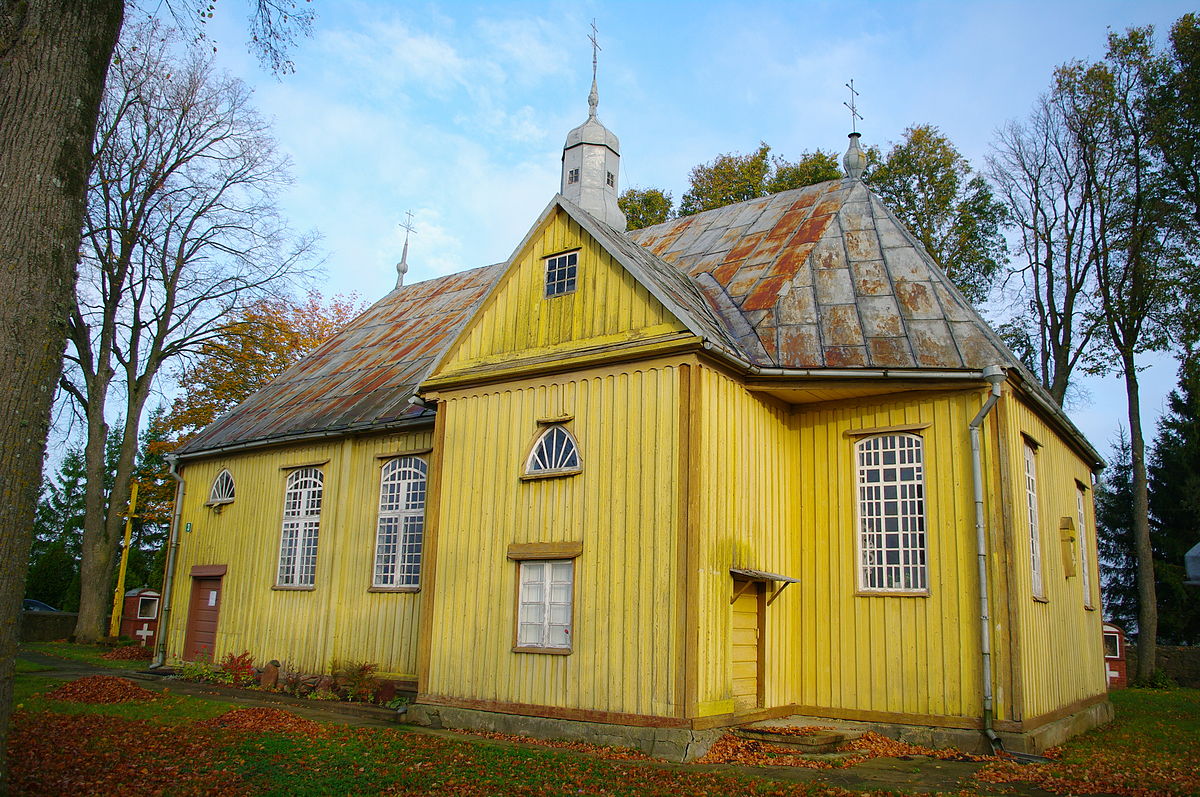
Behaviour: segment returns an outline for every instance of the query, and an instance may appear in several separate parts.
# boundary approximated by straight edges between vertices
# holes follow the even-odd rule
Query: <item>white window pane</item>
[[[522,646],[542,646],[542,641],[541,637],[542,631],[542,626],[540,623],[536,624],[527,624],[523,623],[519,625],[518,644]]]
[[[570,637],[566,625],[561,625],[551,624],[549,627],[549,633],[548,646],[553,647],[570,647]]]
[[[570,583],[572,579],[573,565],[571,562],[554,562],[552,565],[552,571],[551,576],[553,581]]]

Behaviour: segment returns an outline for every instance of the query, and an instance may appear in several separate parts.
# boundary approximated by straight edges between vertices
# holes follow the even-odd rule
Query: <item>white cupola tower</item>
[[[561,194],[598,219],[620,231],[626,230],[627,222],[617,203],[620,155],[618,138],[601,123],[597,117],[598,95],[596,79],[596,44],[593,34],[593,82],[589,97],[589,115],[585,122],[568,133],[563,149],[561,187]]]

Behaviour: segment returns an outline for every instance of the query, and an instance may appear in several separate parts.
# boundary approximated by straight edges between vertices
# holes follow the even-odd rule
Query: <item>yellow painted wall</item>
[[[673,361],[659,361],[442,393],[439,411],[445,424],[445,478],[441,487],[429,672],[421,692],[428,696],[667,716],[677,713],[678,645],[677,531],[679,520],[678,408],[679,372]],[[517,564],[506,558],[509,543],[582,541],[575,572],[573,650],[570,655],[513,652]],[[539,430],[538,419],[573,415],[568,427],[577,439],[584,469],[574,476],[522,482],[523,463]]]
[[[787,408],[744,391],[736,381],[713,369],[704,369],[701,394],[703,487],[700,491],[702,550],[699,602],[702,608],[699,713],[717,713],[729,701],[728,641],[732,567],[760,569],[802,578],[766,609],[766,707],[795,704],[805,707],[975,718],[981,714],[975,533],[967,424],[983,401],[982,390],[903,396]],[[919,432],[924,442],[929,594],[921,597],[857,595],[855,438],[844,436],[846,431],[923,423],[931,425]],[[998,717],[1011,716],[1008,668],[998,663]],[[993,648],[1003,660],[1006,624],[994,625]],[[987,457],[994,451],[995,429],[990,424],[983,435]],[[995,469],[988,468],[988,494],[999,495]],[[993,582],[999,579],[1002,557],[993,557]],[[991,528],[998,531],[998,506],[992,506]]]
[[[558,209],[529,241],[434,376],[438,376],[478,366],[510,361],[516,356],[533,358],[582,349],[642,341],[687,330],[636,280],[566,214]],[[578,248],[577,289],[572,293],[546,298],[544,257]]]
[[[1072,451],[1026,403],[1012,394],[1000,403],[1002,424],[1012,445],[1006,450],[1003,463],[1009,482],[1009,531],[1013,539],[1013,623],[1019,630],[1017,642],[1024,719],[1035,718],[1080,700],[1105,693],[1107,687],[1103,658],[1095,527],[1091,473],[1086,463]],[[1046,602],[1035,601],[1033,596],[1024,472],[1023,433],[1040,444],[1036,454],[1043,581]],[[1060,518],[1077,516],[1076,482],[1087,486],[1085,505],[1091,589],[1090,599],[1084,597],[1078,565],[1073,576],[1066,575],[1060,544]],[[1084,609],[1087,602],[1094,610]]]
[[[217,635],[215,658],[249,649],[259,663],[275,658],[305,672],[327,672],[332,659],[373,662],[389,675],[415,677],[420,593],[368,593],[372,582],[381,456],[430,448],[432,433],[428,430],[382,436],[345,438],[336,442],[269,449],[187,463],[182,470],[185,481],[182,522],[192,524],[192,532],[182,531],[167,642],[169,657],[182,653],[191,585],[190,572],[193,565],[227,564]],[[319,462],[324,474],[323,506],[319,536],[315,589],[308,591],[273,590],[277,573],[284,492],[289,467]],[[223,467],[229,469],[235,480],[236,500],[218,512],[204,506],[213,480]]]

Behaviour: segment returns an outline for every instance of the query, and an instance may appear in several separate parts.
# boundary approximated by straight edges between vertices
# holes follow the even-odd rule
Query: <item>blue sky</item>
[[[262,71],[244,49],[244,10],[223,1],[208,32],[217,45],[217,62],[255,87],[258,106],[275,120],[277,140],[293,161],[295,182],[283,203],[296,228],[320,230],[327,260],[319,289],[326,294],[355,292],[371,302],[391,289],[404,238],[399,224],[411,209],[417,231],[410,248],[408,282],[504,260],[558,188],[561,145],[567,131],[585,119],[591,74],[590,21],[595,17],[600,39],[600,117],[622,140],[621,188],[657,186],[681,197],[690,168],[723,152],[750,150],[763,140],[787,158],[818,148],[843,152],[849,127],[846,80],[856,81],[864,143],[886,147],[914,123],[937,124],[975,166],[982,166],[998,126],[1025,115],[1060,62],[1101,57],[1107,30],[1153,23],[1161,33],[1191,7],[1182,2],[516,2],[512,3],[318,2],[314,36],[294,50],[296,73],[278,80]],[[1125,416],[1121,380],[1088,378],[1069,413],[1103,452]],[[1175,377],[1173,362],[1162,357],[1143,377],[1147,434]]]

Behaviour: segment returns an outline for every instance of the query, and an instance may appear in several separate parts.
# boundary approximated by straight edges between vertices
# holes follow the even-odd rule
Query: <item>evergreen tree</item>
[[[1120,626],[1131,635],[1136,634],[1138,607],[1137,566],[1133,527],[1133,485],[1131,448],[1123,427],[1116,442],[1114,455],[1097,486],[1095,500],[1097,539],[1101,569],[1102,600],[1105,619]]]
[[[1184,358],[1180,368],[1178,388],[1169,395],[1167,412],[1159,419],[1157,437],[1149,464],[1149,505],[1159,616],[1158,639],[1163,644],[1188,645],[1200,644],[1200,589],[1184,584],[1186,577],[1184,557],[1187,551],[1200,540],[1200,360],[1192,354]]]
[[[82,449],[75,448],[67,451],[55,479],[46,479],[36,512],[34,526],[34,537],[30,553],[25,596],[42,601],[64,611],[76,611],[79,603],[79,563],[84,507],[83,499],[85,475]]]

